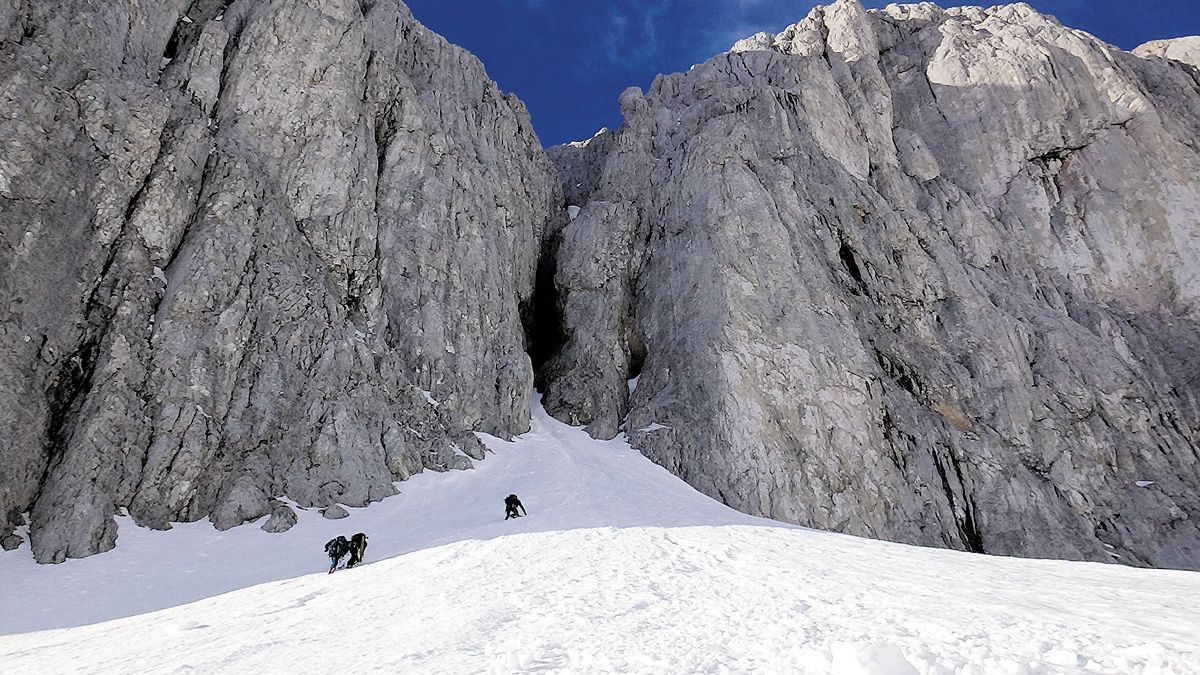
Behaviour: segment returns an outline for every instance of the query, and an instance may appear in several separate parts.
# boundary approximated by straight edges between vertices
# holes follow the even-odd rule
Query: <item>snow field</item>
[[[328,521],[315,509],[297,510],[298,523],[286,533],[269,534],[250,524],[219,533],[207,521],[177,524],[168,532],[137,528],[130,518],[119,519],[118,546],[110,552],[57,565],[34,564],[27,543],[15,552],[0,553],[0,580],[20,579],[4,589],[5,611],[0,611],[0,635],[87,624],[161,609],[274,580],[288,579],[328,569],[323,543],[339,534],[368,533],[367,562],[452,542],[528,532],[611,526],[674,526],[739,523],[782,524],[744,515],[701,495],[662,468],[652,464],[622,440],[595,441],[582,431],[554,420],[538,406],[529,432],[512,443],[480,434],[492,452],[471,471],[426,472],[396,484],[400,494],[365,508],[348,508],[349,518]],[[530,516],[504,522],[503,498],[510,493],[519,494]]]
[[[1200,661],[1195,626],[1178,620],[1191,612],[1192,599],[1177,592],[1184,573],[1155,574],[1152,582],[1096,565],[993,559],[993,565],[958,565],[963,555],[890,545],[802,530],[735,525],[727,526],[605,528],[516,535],[428,549],[332,575],[317,574],[258,586],[181,607],[91,626],[0,638],[7,672],[147,672],[323,672],[325,660],[335,653],[341,667],[359,671],[419,673],[540,672],[601,673],[1067,673],[1187,673]],[[1134,590],[1111,589],[1113,582],[1134,583]]]
[[[0,626],[10,632],[50,626],[56,629],[0,637],[0,662],[5,673],[327,672],[334,657],[338,670],[417,673],[885,673],[889,674],[1200,673],[1200,574],[1069,562],[1010,559],[912,547],[786,526],[739,514],[699,494],[619,441],[597,442],[537,411],[531,432],[511,444],[488,438],[493,453],[473,471],[422,475],[399,485],[403,494],[331,522],[311,510],[286,534],[269,535],[250,525],[219,534],[205,523],[178,526],[170,532],[151,532],[122,525],[120,546],[110,553],[57,566],[35,566],[24,553],[0,555],[0,577],[9,581]],[[321,546],[330,536],[358,531],[371,535],[365,566],[327,576]],[[511,491],[521,496],[531,515],[504,522],[502,500]],[[127,617],[88,626],[76,625],[117,616]]]

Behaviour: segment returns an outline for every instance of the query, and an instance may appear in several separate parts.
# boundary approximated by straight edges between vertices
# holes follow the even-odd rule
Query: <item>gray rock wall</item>
[[[394,493],[393,482],[420,470],[467,466],[483,452],[471,429],[509,436],[528,429],[531,373],[520,309],[531,300],[543,231],[560,226],[562,193],[519,100],[501,93],[473,57],[419,25],[399,1],[320,0],[119,2],[79,1],[0,3],[0,291],[7,300],[0,315],[0,535],[30,515],[33,552],[43,563],[108,550],[116,539],[115,514],[124,511],[151,528],[208,517],[221,529],[268,514],[284,495],[303,505],[361,505]]]
[[[1128,55],[1020,5],[987,9],[897,5],[874,13],[842,0],[777,35],[756,35],[700,66],[621,95],[625,126],[581,144],[542,152],[521,102],[500,92],[474,58],[418,25],[398,0],[215,0],[0,2],[0,321],[0,540],[17,547],[13,529],[28,517],[34,555],[48,563],[112,548],[119,512],[150,528],[209,517],[220,529],[265,516],[267,530],[286,531],[296,516],[280,497],[305,506],[361,505],[394,493],[393,482],[425,469],[465,468],[483,452],[471,430],[510,436],[528,429],[533,350],[549,409],[605,439],[624,429],[635,446],[706,493],[747,512],[855,534],[979,551],[1200,568],[1200,178],[1200,80],[1191,40],[1151,43]],[[584,207],[568,224],[564,203]]]
[[[854,0],[841,0],[775,36],[759,34],[686,73],[659,77],[647,93],[631,89],[620,98],[625,121],[600,154],[568,145],[553,151],[567,181],[599,175],[579,216],[561,232],[556,279],[567,339],[542,372],[549,410],[605,439],[623,428],[638,449],[706,493],[750,513],[867,536],[993,553],[1200,568],[1200,75],[1187,64],[1128,55],[1023,6],[942,10],[928,3],[867,12]]]

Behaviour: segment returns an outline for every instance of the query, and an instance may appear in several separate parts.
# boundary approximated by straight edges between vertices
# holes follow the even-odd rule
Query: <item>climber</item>
[[[510,494],[505,500],[506,515],[505,520],[518,517],[521,515],[527,515],[525,508],[515,494]],[[517,513],[519,508],[522,513]]]
[[[325,551],[329,556],[331,563],[328,573],[334,572],[341,560],[350,550],[350,544],[344,536],[340,535],[326,543],[325,547]]]
[[[350,538],[350,559],[347,564],[346,568],[351,568],[362,562],[365,556],[365,551],[367,547],[367,536],[363,533],[357,533]]]

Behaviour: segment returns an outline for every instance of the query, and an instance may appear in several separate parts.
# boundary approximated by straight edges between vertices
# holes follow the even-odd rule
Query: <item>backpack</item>
[[[343,557],[349,549],[349,545],[344,536],[339,536],[326,543],[325,548],[326,553],[332,557],[337,558]]]

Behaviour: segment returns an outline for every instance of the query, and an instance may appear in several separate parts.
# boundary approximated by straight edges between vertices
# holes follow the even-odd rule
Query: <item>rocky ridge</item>
[[[33,552],[43,563],[92,554],[114,546],[118,512],[150,528],[209,517],[219,529],[270,514],[270,529],[285,529],[296,519],[280,496],[304,506],[363,505],[394,493],[393,482],[421,470],[467,467],[484,452],[472,430],[510,436],[528,429],[532,375],[525,332],[543,231],[564,219],[557,181],[520,101],[499,91],[475,58],[422,27],[398,0],[192,1],[136,3],[66,0],[60,2],[0,3],[0,224],[4,249],[0,288],[7,299],[0,320],[0,537],[28,518]]]
[[[500,92],[473,57],[422,27],[398,0],[170,0],[160,3],[0,2],[0,287],[10,299],[0,317],[0,544],[20,546],[14,530],[28,519],[35,557],[49,563],[110,549],[119,512],[150,528],[209,517],[219,529],[262,518],[265,530],[286,531],[300,507],[321,507],[328,517],[388,495],[412,472],[469,467],[483,452],[472,430],[509,436],[526,430],[534,374],[552,413],[606,439],[624,430],[635,447],[711,496],[749,513],[872,537],[995,553],[1200,568],[1200,267],[1200,79],[1192,38],[1149,43],[1129,55],[1021,5],[943,10],[927,3],[868,12],[852,0],[820,8],[779,35],[757,34],[705,63],[622,94],[623,127],[543,153],[519,101]]]
[[[659,76],[647,93],[632,88],[620,97],[625,125],[586,146],[563,146],[552,151],[581,212],[557,237],[556,283],[566,336],[541,373],[549,411],[606,439],[623,429],[634,446],[702,491],[751,514],[872,537],[991,553],[1200,568],[1200,184],[1200,72],[1180,61],[1134,57],[1022,5],[944,10],[926,2],[867,12],[855,0],[839,0],[777,35],[759,34],[685,73]],[[1174,57],[1179,47],[1146,48]]]
[[[1156,56],[1181,62],[1195,67],[1200,68],[1200,36],[1187,37],[1163,40],[1159,40],[1148,42],[1134,49],[1132,53],[1143,56]]]

